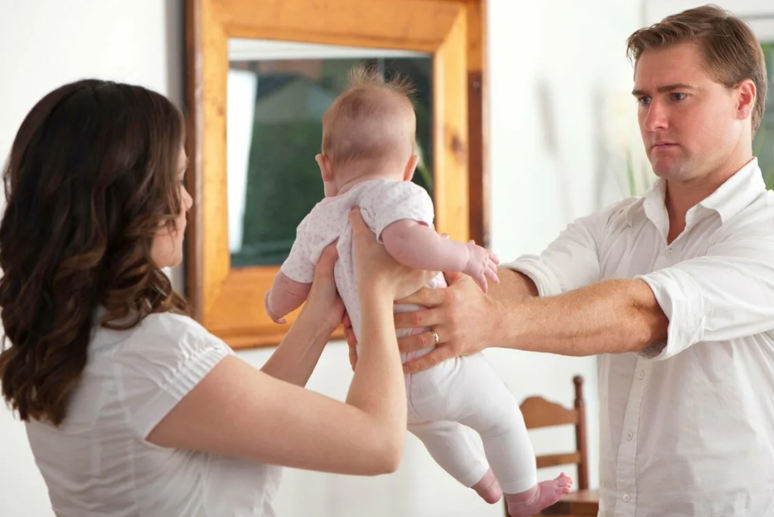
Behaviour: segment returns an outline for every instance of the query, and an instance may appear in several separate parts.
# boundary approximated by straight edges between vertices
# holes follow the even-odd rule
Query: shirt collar
[[[724,183],[709,196],[698,204],[704,208],[717,212],[724,223],[739,213],[766,189],[756,157],[753,159]]]
[[[766,189],[756,157],[739,170],[709,196],[688,211],[687,218],[695,218],[700,210],[705,210],[717,212],[724,223],[735,216],[751,203],[758,195]],[[644,207],[646,213],[666,213],[665,201],[666,181],[659,178],[642,198],[640,202],[634,203],[627,209],[626,218],[629,227],[633,222],[634,214]]]

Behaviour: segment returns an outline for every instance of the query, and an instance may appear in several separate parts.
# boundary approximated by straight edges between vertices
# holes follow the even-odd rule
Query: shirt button
[[[632,440],[633,438],[633,434],[632,432],[628,432],[626,436],[627,440]]]
[[[643,380],[645,376],[645,372],[641,370],[638,374],[638,379]]]
[[[671,248],[667,248],[665,251],[665,255],[668,257],[672,255],[672,250]]]
[[[624,502],[629,502],[630,500],[630,496],[628,494],[624,494],[622,498]]]

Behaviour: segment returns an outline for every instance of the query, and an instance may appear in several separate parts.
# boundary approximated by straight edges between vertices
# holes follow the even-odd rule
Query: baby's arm
[[[304,283],[293,280],[280,271],[275,278],[271,290],[266,293],[265,300],[265,308],[268,315],[275,323],[282,324],[286,323],[285,316],[302,305],[306,300],[311,288],[312,283]]]
[[[434,271],[459,271],[472,276],[485,292],[487,291],[487,277],[494,282],[499,282],[496,271],[498,260],[494,254],[471,241],[466,244],[445,238],[426,225],[410,219],[403,219],[390,224],[382,231],[381,239],[386,249],[398,262],[411,267]]]

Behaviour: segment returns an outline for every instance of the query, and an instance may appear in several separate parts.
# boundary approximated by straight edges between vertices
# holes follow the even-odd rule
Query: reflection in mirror
[[[347,88],[347,72],[355,65],[374,66],[387,77],[397,74],[407,77],[416,89],[414,101],[417,118],[417,151],[422,159],[413,180],[433,194],[431,125],[432,115],[432,59],[430,55],[413,52],[307,44],[262,40],[231,39],[229,43],[229,64],[227,99],[228,199],[228,233],[232,268],[281,264],[287,256],[294,240],[296,227],[317,202],[323,198],[323,185],[314,156],[321,151],[322,116],[335,98]]]

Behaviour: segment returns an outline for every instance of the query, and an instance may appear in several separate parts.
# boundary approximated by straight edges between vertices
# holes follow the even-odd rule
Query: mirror
[[[430,192],[435,204],[436,230],[462,241],[472,238],[486,244],[487,236],[485,30],[484,4],[478,0],[327,0],[321,3],[304,0],[186,0],[186,72],[187,150],[190,163],[186,181],[195,203],[188,217],[185,264],[186,292],[195,318],[234,348],[276,345],[289,326],[274,324],[264,311],[263,298],[291,246],[298,223],[323,196],[323,185],[314,157],[321,148],[321,117],[335,97],[346,88],[348,71],[354,64],[367,64],[388,76],[400,72],[416,86],[417,143],[424,164],[415,175],[415,181]],[[293,312],[287,318],[291,324],[299,312]]]
[[[348,71],[357,64],[375,68],[387,79],[397,74],[408,79],[416,90],[414,98],[417,121],[417,151],[422,159],[413,180],[433,195],[432,116],[432,55],[417,52],[231,38],[228,45],[229,58],[227,107],[228,237],[232,268],[280,265],[288,255],[294,239],[296,228],[303,218],[323,196],[322,182],[314,156],[320,152],[323,115],[334,99],[348,87]]]

